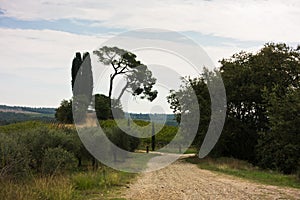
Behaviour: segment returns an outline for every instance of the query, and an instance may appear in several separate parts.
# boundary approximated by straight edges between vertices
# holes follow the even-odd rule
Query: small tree
[[[101,120],[111,119],[113,118],[113,114],[114,112],[114,118],[120,118],[124,117],[124,113],[120,104],[119,101],[114,102],[113,105],[112,110],[110,107],[110,98],[102,94],[97,94],[93,97],[95,97],[95,109],[97,116],[97,118]],[[113,110],[113,113],[112,112]]]
[[[93,53],[98,56],[98,60],[105,65],[111,65],[114,71],[110,76],[109,93],[108,95],[109,99],[112,99],[112,95],[113,85],[115,78],[120,75],[124,75],[125,77],[126,83],[118,96],[117,100],[121,100],[120,99],[126,90],[132,94],[132,95],[137,96],[142,94],[141,98],[146,98],[151,101],[155,99],[157,95],[157,91],[152,89],[156,81],[156,79],[152,77],[152,73],[146,66],[136,59],[136,55],[130,52],[120,48],[116,47],[109,47],[105,46],[93,52]]]
[[[72,79],[71,85],[72,87],[72,92],[73,90],[77,74],[79,70],[82,63],[81,53],[79,52],[77,52],[73,60],[72,65],[71,71]]]
[[[56,173],[60,173],[69,170],[74,169],[76,166],[76,160],[74,154],[71,153],[60,147],[56,147],[54,148],[49,148],[45,150],[42,163],[42,170],[43,174],[50,174],[52,175]]]
[[[73,123],[72,105],[72,100],[63,100],[60,105],[56,110],[55,117],[58,122],[65,123]]]

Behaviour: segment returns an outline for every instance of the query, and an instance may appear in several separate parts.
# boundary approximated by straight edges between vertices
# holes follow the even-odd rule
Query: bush
[[[76,167],[76,160],[73,154],[65,150],[60,147],[56,147],[58,148],[49,148],[45,151],[42,164],[42,168],[43,174],[52,174],[59,173],[65,171],[70,170]]]
[[[110,140],[117,146],[125,150],[133,152],[138,146],[140,142],[139,138],[129,135],[125,132],[119,128],[118,127],[114,127],[111,132],[107,132],[107,135]]]
[[[72,105],[72,100],[66,101],[68,100],[63,100],[60,105],[56,110],[55,116],[56,120],[62,123],[73,123]]]
[[[297,170],[298,165],[299,167],[299,149],[297,145],[284,143],[284,141],[279,141],[275,139],[271,136],[264,136],[259,142],[256,149],[258,164],[261,167],[267,169],[271,169],[279,171],[284,173],[287,174],[295,173]]]
[[[14,137],[10,137],[5,134],[1,133],[0,134],[0,178],[8,178],[6,177],[17,178],[22,177],[26,175],[28,171],[28,162],[29,164],[28,152],[24,145],[20,144],[17,139],[14,139]]]

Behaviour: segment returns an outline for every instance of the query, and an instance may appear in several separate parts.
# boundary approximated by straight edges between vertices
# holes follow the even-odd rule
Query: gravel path
[[[141,174],[135,182],[129,185],[123,197],[127,199],[146,200],[182,200],[193,199],[197,200],[202,199],[262,199],[300,199],[300,190],[298,189],[286,188],[255,183],[238,178],[208,171],[200,169],[195,165],[180,160],[160,170]]]

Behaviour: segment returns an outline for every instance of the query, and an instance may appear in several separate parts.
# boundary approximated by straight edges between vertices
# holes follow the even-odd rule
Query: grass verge
[[[127,185],[135,176],[135,174],[117,171],[107,167],[102,167],[95,171],[74,172],[74,173],[66,175],[58,175],[51,177],[35,177],[22,181],[16,181],[0,180],[0,199],[13,200],[38,200],[42,199],[53,200],[74,200],[97,199],[114,199],[113,197],[120,195],[119,190]]]
[[[88,168],[68,173],[52,176],[36,176],[23,180],[15,180],[15,181],[4,179],[0,179],[0,199],[11,200],[38,200],[42,199],[53,200],[76,200],[99,199],[121,200],[120,196],[122,196],[122,191],[136,176],[136,174],[115,170],[100,164],[98,170],[93,170]],[[124,167],[126,170],[126,166],[130,166],[130,168],[143,169],[147,167],[147,161],[158,155],[142,153],[144,154],[136,155],[137,157],[128,158],[128,161]],[[121,161],[119,165],[122,165]]]
[[[186,158],[186,161],[195,164],[197,164],[199,168],[217,172],[235,176],[256,182],[265,184],[269,185],[282,186],[287,187],[300,188],[300,180],[294,175],[285,175],[278,172],[262,170],[257,167],[255,167],[247,162],[231,158],[215,158],[217,159],[211,158],[200,159],[197,157]]]

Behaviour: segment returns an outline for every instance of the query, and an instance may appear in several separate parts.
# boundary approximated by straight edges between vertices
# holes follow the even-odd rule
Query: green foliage
[[[299,78],[300,66],[299,61],[300,55],[298,49],[294,49],[284,44],[267,44],[256,54],[252,54],[243,52],[234,55],[229,59],[223,59],[221,62],[222,66],[220,70],[226,89],[228,103],[227,108],[228,117],[227,117],[222,137],[220,142],[227,143],[223,155],[232,156],[241,159],[245,159],[255,163],[255,148],[259,137],[258,132],[267,132],[271,128],[269,122],[269,110],[267,100],[263,97],[271,92],[276,85],[278,95],[284,97],[290,87],[299,88]]]
[[[129,135],[118,127],[115,127],[111,130],[113,131],[106,131],[106,134],[109,139],[118,147],[128,151],[132,151],[133,152],[138,146],[140,141],[139,138]]]
[[[8,135],[0,132],[0,179],[3,178],[20,178],[26,176],[29,170],[29,152],[19,140],[18,141],[19,136],[18,134],[14,134]]]
[[[76,174],[71,177],[73,183],[76,190],[80,190],[84,191],[102,188],[107,188],[115,186],[124,185],[124,184],[130,175],[130,174],[122,172],[118,172],[109,168],[105,167],[101,168],[96,171],[83,172]]]
[[[277,96],[277,91],[278,87],[275,87],[272,93],[264,96],[265,99],[268,103],[268,115],[270,119],[270,130],[266,132],[261,132],[259,142],[257,146],[257,155],[258,163],[261,167],[275,169],[283,172],[288,174],[291,173],[295,173],[300,165],[300,136],[299,134],[300,130],[299,126],[300,120],[299,114],[300,106],[300,89],[291,88],[286,94],[285,96]]]
[[[63,100],[60,105],[56,110],[55,117],[58,122],[65,123],[73,123],[72,105],[72,100],[66,101],[68,100]]]
[[[54,115],[50,114],[43,114],[35,113],[33,114],[23,113],[5,112],[1,112],[0,110],[0,125],[7,125],[13,123],[21,122],[26,121],[31,121],[35,120],[38,121],[49,122],[54,121]]]
[[[132,95],[137,96],[141,95],[142,100],[145,98],[152,102],[157,96],[157,91],[153,90],[153,86],[156,82],[156,78],[152,77],[152,73],[146,66],[136,59],[136,55],[130,52],[120,48],[116,47],[110,47],[104,46],[93,52],[98,57],[98,61],[106,65],[111,65],[114,70],[114,73],[110,75],[110,80],[109,93],[108,95],[109,99],[112,99],[112,93],[113,85],[115,77],[120,75],[124,75],[126,82],[117,99],[119,101],[126,90],[130,92]]]
[[[161,124],[156,124],[154,125],[158,128],[156,129],[161,128],[161,130],[156,133],[156,144],[158,148],[162,147],[169,143],[174,137],[177,134],[178,128],[177,126],[172,126],[164,125],[163,128]],[[141,133],[141,135],[145,135],[149,133],[151,133],[151,126],[149,126],[148,129],[143,128],[151,123],[148,123],[150,122],[140,120],[133,120],[137,127],[131,127],[131,131],[135,131]],[[103,120],[105,121],[100,121],[100,125],[104,130],[106,133],[111,134],[110,130],[114,129],[117,125],[115,121],[113,120]],[[148,138],[143,138],[139,139],[140,143],[139,144],[140,148],[145,149],[147,145],[151,145],[151,139],[150,137]],[[137,145],[138,141],[139,140],[133,137],[132,138],[134,142],[132,142],[133,147]],[[127,125],[127,120],[122,120],[124,121],[120,121],[118,122],[123,124],[121,125]],[[120,134],[122,133],[118,133],[116,134]]]
[[[300,167],[298,167],[296,174],[298,181],[300,181]]]
[[[157,134],[156,132],[156,138],[155,136],[156,143],[156,147],[159,148],[160,148],[168,144],[174,137],[177,133],[178,129],[178,127],[173,126],[169,126],[165,125]],[[151,138],[144,138],[140,140],[142,141],[142,143],[141,145],[144,150],[146,146],[151,144]],[[151,131],[150,129],[149,131]]]
[[[78,95],[73,99],[75,100],[68,100],[70,101],[64,100],[62,101],[60,106],[56,110],[55,117],[58,122],[62,123],[66,123],[68,124],[73,123],[73,108],[76,112],[76,122],[79,123],[84,122],[82,121],[86,118],[86,114],[90,111],[86,108],[90,105],[94,108],[98,119],[101,120],[113,119],[113,117],[117,119],[119,118],[123,118],[124,116],[124,112],[123,112],[121,104],[117,101],[113,99],[112,101],[113,103],[111,106],[111,100],[106,96],[102,94],[97,94],[95,95],[94,96],[94,102],[90,103],[88,99],[84,96],[82,95]],[[72,106],[73,101],[75,105]]]
[[[43,156],[42,165],[42,170],[43,174],[54,174],[63,172],[74,169],[76,166],[76,160],[73,154],[60,147],[56,147],[54,148],[50,148],[46,149]]]
[[[95,100],[95,109],[97,116],[98,119],[100,120],[104,120],[111,119],[116,118],[114,119],[123,118],[124,116],[124,112],[123,112],[121,104],[118,102],[120,101],[112,100],[113,102],[111,105],[111,100],[106,96],[102,94],[97,94],[94,96]]]
[[[180,122],[182,113],[187,113],[187,110],[190,110],[188,115],[193,115],[195,109],[191,109],[192,102],[190,102],[190,95],[194,92],[197,98],[199,105],[200,114],[200,118],[198,132],[193,142],[193,146],[194,145],[200,146],[204,138],[207,131],[210,119],[211,110],[210,109],[211,105],[210,98],[208,90],[207,83],[208,78],[212,78],[216,75],[214,72],[210,72],[206,69],[204,69],[204,73],[200,77],[192,79],[190,78],[183,78],[182,81],[183,83],[178,91],[172,91],[168,97],[168,101],[170,105],[170,107],[176,115],[177,121]],[[187,123],[195,123],[191,118]],[[186,130],[188,133],[190,130]],[[188,125],[187,128],[188,129]]]
[[[101,173],[87,172],[89,173],[80,173],[73,176],[72,177],[72,182],[74,183],[74,187],[78,190],[89,190],[101,187],[101,186],[105,185],[105,178],[103,174]]]
[[[300,151],[299,125],[300,97],[299,93],[300,83],[300,48],[295,49],[284,44],[275,44],[271,43],[265,45],[260,51],[255,54],[243,52],[233,55],[230,59],[222,59],[220,71],[226,89],[227,101],[227,116],[221,137],[210,155],[213,156],[227,156],[249,161],[262,167],[277,170],[286,173],[294,173],[299,165]],[[206,84],[207,77],[213,78],[213,72],[204,71],[203,75],[194,80],[184,80],[183,86],[180,90],[171,92],[168,100],[173,111],[179,116],[187,110],[185,105],[179,105],[180,98],[188,97],[191,86],[197,95],[199,103],[202,123],[201,123],[194,144],[201,144],[210,118],[209,107],[210,109],[209,95]]]
[[[97,116],[98,119],[101,120],[112,119],[112,116],[110,108],[110,99],[106,96],[102,94],[96,94],[95,97],[95,109]]]
[[[51,169],[57,169],[58,172],[68,168],[69,164],[74,166],[74,161],[76,156],[78,163],[83,159],[89,159],[91,158],[81,143],[77,134],[75,131],[69,131],[57,129],[45,124],[32,122],[9,125],[0,127],[0,154],[1,152],[0,161],[0,178],[10,177],[13,178],[24,177],[32,173],[41,172],[45,174],[56,172]],[[61,163],[58,167],[57,163]]]
[[[101,166],[101,169],[94,168],[90,171],[90,165],[94,159],[84,147],[81,142],[75,129],[52,125],[39,122],[24,122],[0,127],[0,199],[31,199],[35,200],[42,199],[64,199],[88,199],[97,197],[101,198],[106,195],[111,188],[122,186],[127,183],[129,179],[134,176],[131,174],[117,171]],[[111,120],[107,122],[100,122],[103,124],[108,124],[108,129],[112,128],[115,121]]]
[[[37,128],[45,127],[49,127],[49,124],[43,123],[44,122],[34,121],[26,121],[28,122],[23,122],[12,124],[7,125],[3,126],[0,126],[0,132],[4,133],[8,133],[21,132],[25,130],[29,130]]]
[[[86,96],[89,100],[90,101],[92,96],[93,86],[93,79],[91,61],[90,56],[88,52],[84,53],[82,58],[80,52],[77,52],[73,60],[72,65],[71,71],[72,83],[72,89],[74,96],[74,97],[78,95],[82,95]],[[75,83],[75,79],[77,83],[76,85]]]
[[[74,87],[74,86],[77,74],[78,74],[80,67],[83,61],[82,62],[81,53],[79,52],[77,52],[75,57],[74,58],[72,62],[71,74],[72,78],[72,92]]]

